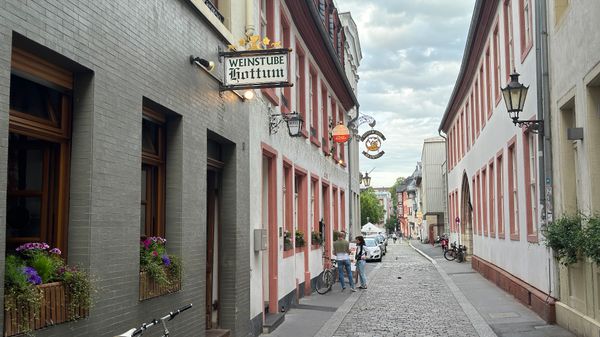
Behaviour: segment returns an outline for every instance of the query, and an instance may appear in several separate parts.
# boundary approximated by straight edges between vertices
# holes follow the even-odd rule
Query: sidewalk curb
[[[481,337],[498,337],[484,319],[470,302],[466,298],[462,292],[444,270],[439,266],[437,262],[419,249],[413,246],[409,240],[409,246],[432,263],[440,274],[452,292],[454,296],[467,316],[474,328]]]
[[[349,297],[344,302],[333,315],[321,328],[316,334],[315,337],[329,337],[333,336],[341,324],[343,320],[358,300],[362,295],[362,292],[355,292]],[[369,275],[371,279],[375,273],[377,273],[380,268],[381,264],[378,264],[372,271]]]

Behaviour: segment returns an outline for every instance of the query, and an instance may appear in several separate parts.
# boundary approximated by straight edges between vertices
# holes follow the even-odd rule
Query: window
[[[320,206],[319,197],[319,179],[316,177],[311,177],[311,187],[312,191],[311,204],[311,212],[313,225],[312,230],[315,232],[319,232],[319,218],[320,220],[319,211],[319,204]]]
[[[533,44],[533,32],[532,15],[531,0],[519,0],[519,8],[520,30],[521,63],[526,58]]]
[[[496,158],[497,185],[497,192],[498,196],[497,201],[498,205],[497,208],[498,220],[497,218],[498,226],[498,237],[503,239],[505,234],[504,227],[504,175],[503,158],[502,151],[500,151]]]
[[[501,87],[500,82],[501,74],[500,61],[499,38],[498,24],[495,25],[493,36],[494,60],[494,83],[495,103],[496,105],[500,102],[501,98]]]
[[[509,198],[509,221],[510,235],[512,240],[519,240],[519,227],[518,223],[519,219],[518,214],[518,185],[517,181],[518,177],[517,163],[515,145],[515,138],[509,142],[508,151],[508,176]]]
[[[488,171],[489,177],[488,182],[489,186],[488,191],[489,203],[488,201],[489,209],[488,217],[489,227],[489,231],[490,237],[495,237],[496,228],[495,211],[496,206],[495,202],[494,173],[494,162],[493,157],[488,166]]]
[[[273,0],[260,0],[260,11],[259,15],[260,25],[260,33],[264,36],[268,37],[271,39],[275,39],[274,11]],[[275,92],[275,88],[264,88],[260,90],[268,100],[276,106],[279,106],[279,99]]]
[[[165,132],[166,122],[165,116],[148,108],[144,108],[142,119],[142,157],[141,180],[141,207],[140,236],[164,236],[165,232],[165,186],[166,146],[166,136]]]
[[[480,109],[479,96],[479,82],[477,79],[475,82],[475,89],[473,94],[475,99],[475,107],[474,111],[476,119],[476,124],[475,124],[477,136],[479,136],[479,134],[481,130]]]
[[[487,114],[487,118],[489,119],[492,115],[493,112],[492,107],[493,107],[492,102],[492,75],[491,61],[490,52],[490,48],[489,45],[486,51],[486,81],[486,92]]]
[[[484,235],[488,236],[489,222],[487,208],[488,204],[487,183],[488,185],[487,176],[487,171],[485,167],[481,171],[481,194],[482,210],[481,214],[482,218],[482,223]]]
[[[465,131],[465,139],[467,150],[468,152],[470,149],[471,143],[471,139],[470,135],[472,131],[471,129],[471,125],[470,116],[471,116],[470,105],[468,101],[466,104],[465,112],[466,110],[465,119],[466,124]]]
[[[537,233],[537,186],[536,182],[537,180],[536,145],[535,134],[530,132],[526,132],[523,134],[524,146],[524,151],[523,156],[525,167],[525,183],[527,184],[526,199],[527,207],[526,205],[527,240],[530,242],[538,242]]]
[[[305,56],[303,51],[298,43],[298,39],[296,39],[296,52],[297,50],[296,59],[296,109],[298,109],[301,117],[304,122],[302,125],[302,129],[301,131],[303,136],[307,137],[306,126],[307,117],[306,110],[306,94],[305,71]]]
[[[505,45],[505,74],[506,80],[508,83],[510,73],[515,69],[514,54],[513,24],[512,15],[512,0],[506,0],[504,3],[504,23]]]
[[[473,204],[473,214],[474,230],[475,234],[479,234],[479,223],[477,214],[479,205],[478,206],[477,193],[477,187],[476,180],[477,176],[475,174],[472,179],[472,188],[473,194],[472,192]]]
[[[333,191],[333,217],[334,229],[338,231],[340,231],[341,230],[339,221],[338,217],[339,211],[338,204],[339,206],[338,200],[339,198],[338,191],[337,187],[334,186],[332,191]]]
[[[345,147],[344,143],[339,143],[339,156],[343,163],[345,163]],[[344,124],[345,126],[344,113],[344,112],[340,110],[339,113],[339,117],[338,119],[339,123]]]
[[[480,83],[479,90],[478,96],[479,94],[479,105],[480,119],[481,123],[480,128],[482,129],[485,127],[486,123],[486,112],[485,94],[486,90],[485,88],[487,83],[486,83],[484,71],[484,65],[482,61],[479,72],[479,79]]]
[[[336,126],[337,124],[337,105],[336,103],[332,98],[331,103],[331,122],[330,129],[327,131],[330,135],[332,131],[332,128]],[[337,162],[338,158],[338,147],[339,149],[338,143],[333,142],[332,149],[333,153],[332,155],[334,160]]]
[[[318,88],[317,75],[313,67],[310,65],[309,88],[309,103],[310,101],[309,110],[309,114],[311,117],[311,125],[310,134],[311,140],[315,145],[320,146],[319,138],[318,111]]]
[[[322,149],[325,154],[329,154],[330,149],[329,146],[329,119],[328,108],[329,106],[327,89],[323,83],[321,85],[322,90],[321,93],[322,100],[321,104],[322,112],[322,127],[321,131],[322,139],[321,143],[322,145]]]
[[[72,100],[73,74],[15,47],[12,54],[12,71],[10,85],[7,176],[6,225],[6,250],[12,250],[24,242],[39,241],[45,242],[66,252],[68,228],[69,173],[70,161]],[[37,70],[32,64],[39,65],[44,68],[43,72]],[[20,74],[26,74],[27,78],[15,74],[15,70]]]
[[[281,20],[281,35],[280,33],[281,45],[285,48],[291,48],[290,24],[288,20],[282,12],[280,16]],[[291,101],[290,103],[291,95],[291,87],[284,87],[283,94],[281,98],[282,102],[282,113],[287,113],[291,112]]]
[[[295,191],[295,207],[294,211],[295,215],[295,220],[297,225],[296,229],[303,233],[305,242],[307,243],[309,235],[308,229],[307,210],[307,199],[308,195],[307,188],[307,178],[306,171],[298,167],[295,167],[294,185]]]
[[[456,121],[457,137],[457,163],[458,161],[459,163],[462,158],[462,140],[461,142],[462,136],[462,126],[461,122],[462,118],[459,116]]]
[[[341,212],[341,220],[340,218],[341,228],[346,231],[345,214],[346,209],[345,211],[346,206],[345,199],[345,191],[341,189],[340,190],[340,194]]]

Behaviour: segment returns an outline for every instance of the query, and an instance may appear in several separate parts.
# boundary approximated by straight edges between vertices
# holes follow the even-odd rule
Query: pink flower
[[[158,257],[158,255],[159,255],[157,251],[153,251],[152,254],[153,256]]]
[[[49,253],[59,255],[61,255],[62,252],[61,251],[59,248],[54,248],[50,250]]]

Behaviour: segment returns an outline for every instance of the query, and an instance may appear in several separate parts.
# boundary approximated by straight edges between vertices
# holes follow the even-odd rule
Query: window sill
[[[525,61],[528,55],[532,49],[533,43],[531,43],[527,46],[525,46],[521,55],[521,63],[522,65]]]
[[[233,35],[229,29],[221,22],[219,20],[214,14],[202,0],[192,0],[190,1],[198,10],[202,15],[229,44],[235,44],[235,41]]]
[[[539,241],[537,234],[528,234],[527,237],[527,241],[530,243],[538,243]]]
[[[510,234],[510,240],[513,241],[520,241],[520,235],[518,234]]]
[[[276,94],[274,88],[271,88],[267,89],[261,89],[261,91],[266,98],[273,104],[276,106],[279,106],[280,102],[279,103],[279,99]]]
[[[295,247],[295,250],[296,254],[299,253],[301,253],[305,251],[305,246],[300,246],[302,247]]]
[[[294,255],[294,249],[292,248],[293,249],[284,250],[283,253],[283,257],[284,259],[290,257]]]
[[[318,138],[311,136],[310,139],[311,143],[317,147],[321,147],[321,143],[318,140]]]

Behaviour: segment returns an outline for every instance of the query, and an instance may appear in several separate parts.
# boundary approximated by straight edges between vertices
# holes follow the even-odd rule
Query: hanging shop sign
[[[343,143],[347,142],[350,138],[350,133],[349,128],[342,124],[339,124],[333,128],[332,133],[333,141],[336,143]]]
[[[226,90],[281,87],[288,87],[293,85],[289,81],[289,55],[292,49],[284,48],[276,48],[278,49],[250,50],[222,52],[218,54],[223,58],[224,66],[224,75],[223,85],[221,89]]]
[[[380,151],[382,142],[386,140],[385,136],[379,131],[375,130],[369,130],[362,135],[361,139],[364,143],[366,147],[367,151],[362,152],[364,156],[370,159],[376,159],[381,157],[386,152]]]

